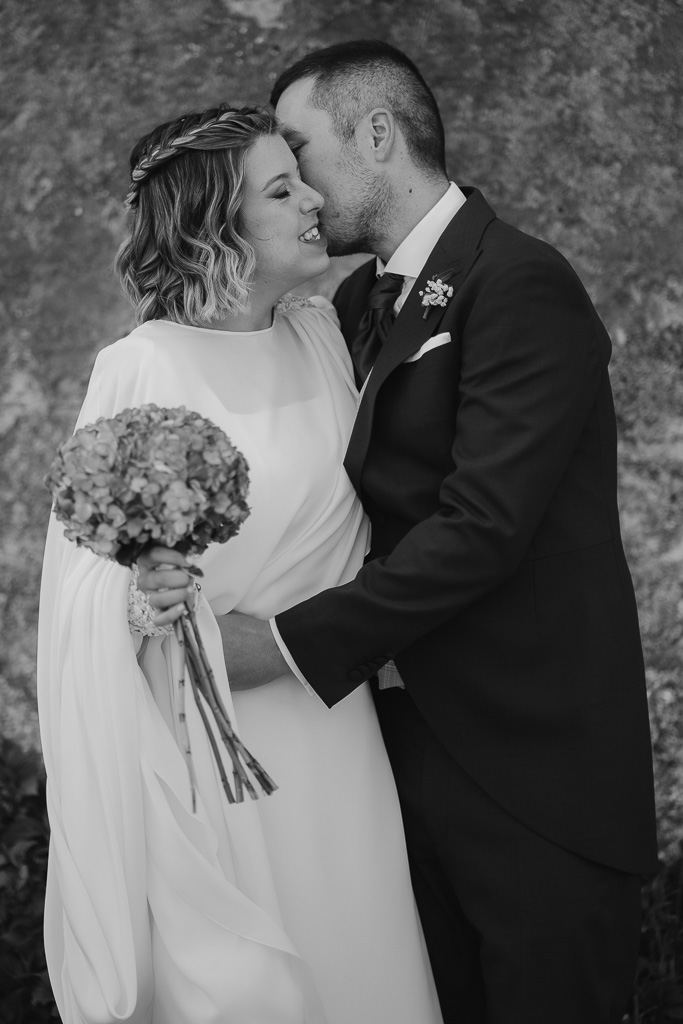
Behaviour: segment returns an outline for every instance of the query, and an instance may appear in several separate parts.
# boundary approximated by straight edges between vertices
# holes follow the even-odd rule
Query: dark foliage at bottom
[[[43,909],[48,847],[48,825],[45,804],[45,780],[39,756],[35,753],[27,754],[13,742],[0,738],[0,1020],[5,1024],[41,1024],[59,1020],[46,971],[43,941]]]
[[[675,862],[663,868],[643,892],[643,924],[635,994],[629,1024],[667,1024],[674,1021],[683,1021],[683,857],[679,857]]]
[[[43,944],[43,905],[48,849],[48,825],[45,807],[45,778],[38,754],[25,752],[12,741],[0,738],[0,1021],[4,1024],[44,1024],[59,1020],[47,976]],[[636,989],[630,1014],[625,1020],[629,1024],[667,1024],[683,1020],[683,856],[662,870],[643,890],[643,924]]]

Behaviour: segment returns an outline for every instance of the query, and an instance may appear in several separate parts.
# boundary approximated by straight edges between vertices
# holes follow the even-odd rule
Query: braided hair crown
[[[199,113],[189,113],[159,126],[139,141],[130,154],[131,186],[125,201],[126,208],[133,209],[138,205],[140,189],[158,170],[185,152],[216,150],[243,145],[253,139],[254,133],[268,134],[276,130],[277,122],[272,114],[261,108],[234,108],[225,104]]]
[[[250,288],[256,265],[255,252],[241,224],[240,213],[247,181],[247,155],[261,138],[286,135],[273,114],[263,108],[222,106],[187,114],[154,128],[135,145],[130,156],[131,186],[126,205],[132,209],[129,236],[121,243],[115,261],[115,270],[125,292],[133,304],[139,323],[154,319],[168,319],[181,323],[206,325],[250,308]]]

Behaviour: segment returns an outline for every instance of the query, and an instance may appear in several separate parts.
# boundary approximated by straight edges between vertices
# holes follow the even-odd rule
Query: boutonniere
[[[423,315],[423,319],[427,319],[433,307],[438,306],[445,307],[452,296],[454,292],[453,287],[447,284],[448,279],[453,276],[454,271],[448,270],[435,275],[427,282],[424,290],[418,293],[422,300],[421,304],[425,309]]]

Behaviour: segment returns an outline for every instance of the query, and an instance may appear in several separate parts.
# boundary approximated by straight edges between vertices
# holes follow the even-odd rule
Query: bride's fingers
[[[154,616],[154,624],[157,626],[163,626],[172,624],[183,614],[186,609],[186,604],[183,602],[174,605],[165,611]]]
[[[137,581],[138,588],[148,594],[164,589],[176,589],[192,585],[192,577],[186,572],[181,569],[157,569],[150,571],[141,571]]]
[[[151,592],[147,595],[150,604],[154,609],[166,610],[176,604],[184,602],[190,598],[194,598],[194,586],[180,588],[159,590]]]
[[[148,571],[160,565],[164,564],[183,567],[188,565],[186,557],[177,550],[160,545],[156,545],[145,548],[138,558],[137,563],[141,572],[144,570]]]

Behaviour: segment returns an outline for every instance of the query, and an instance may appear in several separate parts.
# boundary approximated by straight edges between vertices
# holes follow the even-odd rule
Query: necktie
[[[351,346],[351,355],[361,383],[365,380],[371,369],[394,321],[392,308],[403,288],[404,276],[385,272],[377,281],[368,295],[368,307],[359,324],[358,332]]]

